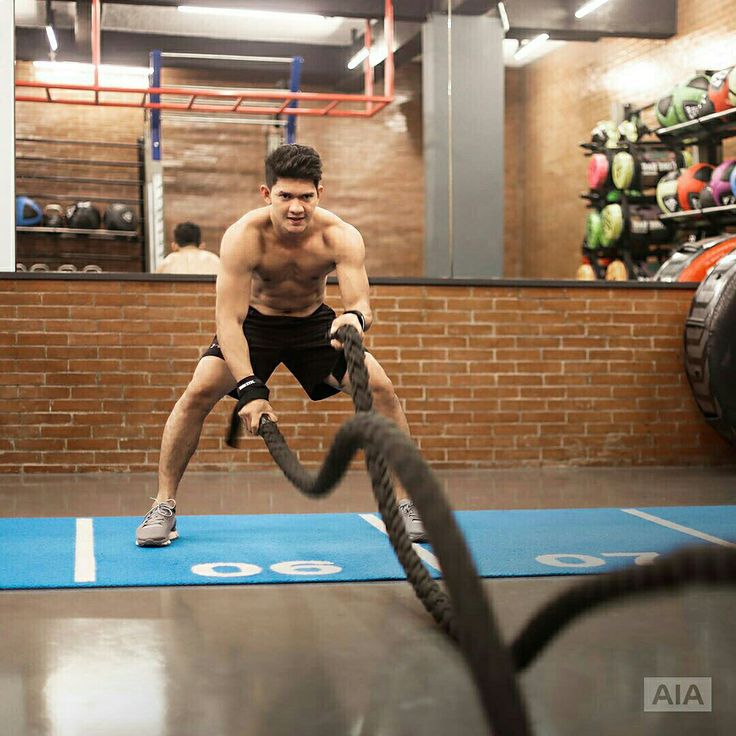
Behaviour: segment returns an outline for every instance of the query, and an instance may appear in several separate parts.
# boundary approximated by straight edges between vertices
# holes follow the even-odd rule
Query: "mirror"
[[[735,30],[714,19],[706,29],[672,1],[602,3],[586,17],[574,17],[579,4],[563,0],[436,4],[428,15],[426,3],[407,2],[396,8],[393,103],[364,117],[367,102],[341,99],[368,90],[380,98],[384,89],[386,47],[383,32],[383,2],[272,2],[266,12],[255,2],[222,2],[220,8],[105,2],[98,20],[95,3],[16,1],[16,78],[20,84],[16,108],[16,192],[18,200],[17,259],[20,269],[152,273],[172,250],[206,273],[226,227],[250,209],[264,205],[259,191],[265,154],[283,141],[313,145],[323,156],[325,189],[321,204],[360,229],[366,243],[369,276],[543,279],[574,279],[584,261],[593,261],[602,278],[610,261],[625,260],[618,246],[587,247],[586,230],[598,227],[589,216],[604,211],[589,197],[588,170],[594,149],[580,147],[600,120],[619,123],[641,107],[641,126],[660,127],[653,104],[697,70],[713,70],[732,65]],[[650,278],[665,253],[689,238],[728,232],[734,221],[723,215],[667,223],[667,242],[638,238],[637,263],[627,263],[626,278]],[[641,192],[647,202],[625,202],[618,225],[626,232],[660,219],[653,186]],[[719,134],[687,146],[694,161],[736,156],[732,137]],[[139,105],[145,96],[124,91],[148,87],[153,73],[161,87],[177,90],[160,98],[166,109],[153,113]],[[298,103],[303,114],[291,116],[282,92],[292,89],[332,96]],[[174,245],[176,225],[187,222],[200,226],[201,242]],[[95,83],[91,61],[99,52],[102,63],[97,84],[114,92],[93,93],[67,88]],[[97,23],[101,26],[101,52],[95,43]],[[648,163],[640,150],[633,165]],[[72,97],[86,104],[57,104]],[[681,138],[665,142],[684,149]]]

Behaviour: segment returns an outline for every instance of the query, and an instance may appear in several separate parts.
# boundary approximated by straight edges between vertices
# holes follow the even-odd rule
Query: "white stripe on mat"
[[[75,560],[74,581],[78,583],[96,582],[96,564],[94,552],[94,530],[92,518],[76,518],[76,525]]]
[[[731,542],[700,531],[662,518],[636,509],[631,508],[629,509],[621,509],[623,512],[680,532],[721,546],[732,548],[736,548],[736,544]]]
[[[419,557],[428,565],[437,571],[441,572],[439,561],[435,555],[417,543],[413,543],[412,546]],[[372,514],[360,514],[361,518],[383,533],[387,535],[385,526],[382,520]]]

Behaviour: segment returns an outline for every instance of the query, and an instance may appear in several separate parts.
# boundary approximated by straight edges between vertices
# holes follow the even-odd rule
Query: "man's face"
[[[261,192],[267,203],[271,205],[272,219],[275,225],[286,233],[298,234],[304,232],[309,226],[322,191],[322,186],[316,187],[312,181],[308,180],[279,178],[269,190],[266,186],[261,186]]]

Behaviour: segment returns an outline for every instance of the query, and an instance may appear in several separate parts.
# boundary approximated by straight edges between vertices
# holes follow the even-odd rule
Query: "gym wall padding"
[[[374,285],[371,293],[377,323],[369,333],[368,345],[385,367],[405,407],[413,434],[427,460],[435,467],[512,467],[554,465],[712,465],[736,463],[733,449],[703,419],[691,395],[683,366],[683,330],[694,289],[575,286],[509,286]],[[0,414],[4,426],[0,438],[0,472],[155,471],[163,425],[214,330],[214,283],[210,281],[44,279],[0,277],[0,312],[7,316],[0,338]],[[304,463],[320,462],[338,426],[353,413],[348,396],[311,404],[290,375],[280,367],[272,382],[272,399],[283,432]],[[219,471],[274,467],[261,439],[243,439],[240,451],[226,449],[223,439],[233,402],[223,401],[209,419],[191,469]],[[329,286],[328,300],[338,306],[337,287]]]
[[[506,237],[507,262],[519,266],[505,275],[529,278],[572,278],[580,259],[581,222],[585,219],[585,202],[578,196],[584,187],[586,160],[581,157],[578,142],[587,140],[596,121],[610,117],[612,106],[618,103],[631,103],[635,106],[653,103],[675,84],[691,77],[696,70],[703,67],[718,68],[721,53],[723,65],[733,64],[736,59],[732,38],[736,8],[736,0],[707,3],[697,0],[678,0],[678,35],[666,40],[604,38],[594,43],[569,43],[521,69],[507,69],[506,116],[520,120],[517,136],[523,148],[517,155],[520,165],[514,177],[520,181],[521,196],[506,198],[517,207],[521,227]],[[736,156],[736,138],[724,141],[723,158]],[[516,220],[506,205],[508,222]],[[518,77],[516,83],[509,82],[509,77]]]

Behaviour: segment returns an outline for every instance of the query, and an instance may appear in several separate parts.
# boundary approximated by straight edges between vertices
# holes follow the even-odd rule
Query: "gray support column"
[[[425,190],[425,233],[424,274],[433,277],[499,277],[503,276],[504,116],[504,72],[502,47],[503,31],[498,18],[453,16],[450,45],[448,43],[447,15],[432,15],[423,26],[423,103]]]
[[[0,271],[15,271],[15,174],[14,170],[15,154],[14,102],[15,98],[14,81],[14,58],[15,52],[14,29],[14,3],[7,0],[1,0],[0,5],[0,224]]]

